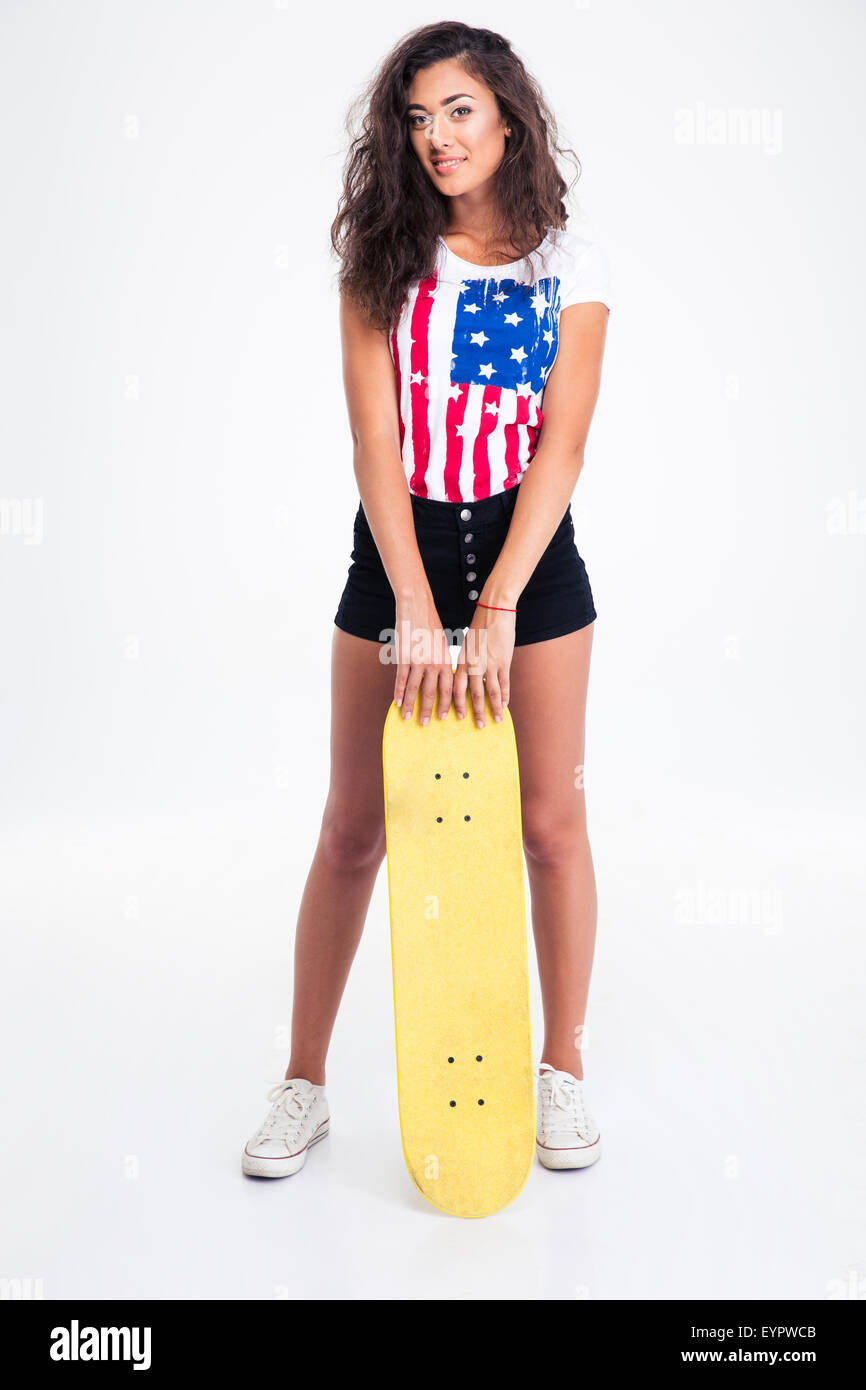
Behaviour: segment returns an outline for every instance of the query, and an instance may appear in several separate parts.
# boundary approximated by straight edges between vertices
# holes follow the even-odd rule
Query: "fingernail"
[[[501,722],[502,716],[501,714],[496,714],[494,717],[496,722]]]
[[[429,722],[429,718],[426,716],[422,716],[420,721],[422,726],[426,726]]]
[[[401,699],[397,699],[395,702],[398,708],[402,705],[402,697]]]

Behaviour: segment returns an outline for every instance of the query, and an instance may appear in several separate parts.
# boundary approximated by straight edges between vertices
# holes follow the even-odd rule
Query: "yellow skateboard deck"
[[[509,710],[497,725],[486,694],[486,726],[478,728],[468,698],[466,718],[459,720],[452,704],[444,721],[438,718],[438,693],[429,725],[420,725],[420,693],[410,720],[392,702],[383,731],[383,764],[400,1125],[406,1164],[416,1187],[431,1204],[460,1217],[482,1217],[499,1211],[517,1197],[529,1176],[535,1153],[535,1120],[520,796],[516,742]]]

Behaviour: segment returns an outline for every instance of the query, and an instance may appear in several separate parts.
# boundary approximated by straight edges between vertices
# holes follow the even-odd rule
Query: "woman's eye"
[[[409,117],[410,128],[416,129],[420,128],[420,123],[424,122],[430,118],[423,115],[413,115]],[[461,112],[471,114],[472,108],[465,107],[455,108],[451,115],[454,116]]]

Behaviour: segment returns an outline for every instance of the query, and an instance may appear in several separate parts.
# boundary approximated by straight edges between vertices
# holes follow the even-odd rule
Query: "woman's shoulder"
[[[571,261],[577,261],[595,249],[603,253],[601,245],[597,238],[589,235],[584,231],[578,231],[569,227],[549,229],[549,238],[554,249]]]
[[[599,240],[583,231],[567,228],[551,229],[550,236],[555,262],[554,273],[558,274],[563,284],[562,308],[569,304],[599,300],[611,307],[610,281],[611,277],[608,257]]]

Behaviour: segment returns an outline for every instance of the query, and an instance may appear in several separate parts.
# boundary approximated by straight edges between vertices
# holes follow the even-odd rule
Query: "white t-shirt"
[[[550,228],[542,245],[521,260],[494,267],[477,266],[456,256],[440,237],[434,274],[409,288],[390,345],[398,386],[402,459],[411,494],[443,501],[476,501],[519,484],[535,451],[541,425],[544,385],[558,352],[559,314],[572,303],[603,302],[610,310],[609,265],[601,246],[571,231]]]

